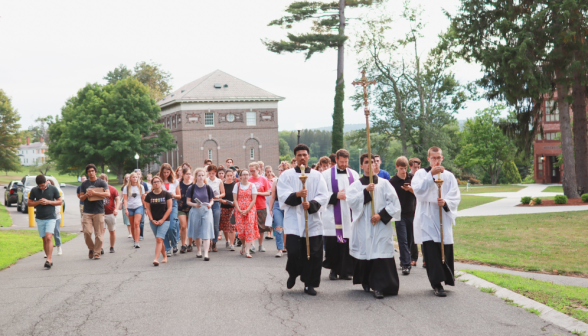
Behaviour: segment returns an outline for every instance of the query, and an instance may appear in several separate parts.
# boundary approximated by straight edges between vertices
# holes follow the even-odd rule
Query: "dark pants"
[[[395,224],[398,242],[400,255],[400,266],[410,266],[412,258],[411,251],[413,244],[414,246],[413,229],[413,218],[402,217],[400,221],[396,221]],[[418,257],[418,250],[417,255]]]
[[[440,243],[436,243],[432,241],[424,241],[422,247],[427,252],[423,254],[424,260],[426,263],[426,270],[431,286],[434,288],[442,282],[446,285],[455,286],[454,277],[454,261],[453,244],[444,245],[445,263],[442,262],[441,245]]]
[[[306,238],[294,235],[288,235],[286,243],[288,254],[288,258],[286,266],[286,270],[289,274],[289,276],[294,278],[300,275],[300,280],[308,287],[319,287],[321,274],[323,255],[323,236],[319,236],[309,237],[310,255],[310,261],[307,257]]]
[[[361,284],[364,288],[368,287],[376,291],[381,292],[386,295],[397,295],[399,290],[399,279],[394,258],[387,258],[383,259],[363,260],[356,260],[355,270],[353,278],[353,284]]]
[[[349,253],[349,239],[344,243],[337,243],[337,236],[324,236],[325,254],[325,258],[322,264],[324,268],[331,269],[331,271],[343,279],[351,277],[354,271],[355,260]]]

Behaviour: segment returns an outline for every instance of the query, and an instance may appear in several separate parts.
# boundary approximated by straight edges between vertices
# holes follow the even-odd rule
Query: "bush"
[[[567,204],[568,200],[567,196],[563,195],[556,195],[554,199],[555,204]]]
[[[527,205],[531,202],[532,198],[527,196],[521,198],[521,202],[522,204]]]
[[[481,184],[481,181],[474,178],[470,178],[469,182],[472,184]]]
[[[524,184],[531,184],[535,183],[534,176],[531,174],[530,174],[525,177],[525,179],[521,182]]]
[[[467,185],[467,182],[466,181],[462,181],[458,178],[456,178],[456,179],[458,183],[458,185]]]
[[[508,184],[518,183],[522,183],[521,177],[517,168],[514,162],[512,161],[506,161],[503,165],[503,173]]]
[[[581,195],[581,198],[583,202],[588,202],[588,194],[585,194]]]
[[[541,198],[537,197],[533,199],[533,200],[535,204],[536,205],[540,205],[542,202]]]

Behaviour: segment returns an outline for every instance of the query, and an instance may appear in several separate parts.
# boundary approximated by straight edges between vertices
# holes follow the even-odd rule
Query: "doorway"
[[[557,161],[557,157],[555,156],[551,156],[549,157],[550,169],[550,183],[562,183],[561,180],[560,168]]]

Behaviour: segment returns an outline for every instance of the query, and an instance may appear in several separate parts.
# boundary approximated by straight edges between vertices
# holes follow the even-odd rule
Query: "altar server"
[[[348,169],[349,153],[346,149],[341,149],[336,152],[336,165],[323,171],[322,174],[327,186],[330,197],[326,211],[322,214],[324,227],[325,259],[322,266],[330,270],[329,280],[350,280],[354,270],[354,261],[349,252],[349,240],[351,236],[351,224],[353,216],[346,199],[346,194],[349,187],[353,182],[359,180],[359,176],[357,172],[349,168]]]
[[[399,280],[394,257],[394,242],[393,238],[394,228],[394,220],[400,220],[401,207],[396,193],[390,182],[373,174],[373,183],[369,183],[369,167],[371,163],[373,173],[374,158],[368,158],[368,154],[363,154],[360,158],[361,166],[364,172],[364,176],[350,186],[347,195],[347,201],[352,211],[354,219],[352,225],[352,232],[350,242],[350,255],[357,259],[353,277],[353,284],[361,284],[366,292],[372,290],[375,297],[380,299],[387,295],[398,295]],[[373,215],[371,202],[374,202],[375,213]],[[369,192],[373,190],[373,199]]]
[[[277,182],[277,193],[281,209],[284,210],[284,218],[283,222],[284,232],[287,236],[286,246],[288,253],[286,269],[289,274],[286,288],[291,289],[295,284],[298,275],[305,285],[304,292],[313,296],[317,294],[314,288],[319,287],[323,254],[323,226],[320,212],[325,210],[330,196],[324,180],[319,172],[308,167],[309,149],[305,144],[299,144],[294,149],[294,153],[297,167],[284,171]],[[307,258],[307,251],[305,221],[305,210],[308,210],[308,232],[310,252],[310,258]],[[305,189],[302,188],[302,183],[300,179],[302,165],[304,165],[306,180]],[[307,201],[302,201],[305,196]]]
[[[454,287],[454,273],[453,234],[452,227],[455,223],[459,203],[461,199],[458,184],[454,175],[441,165],[443,159],[442,150],[438,147],[431,147],[428,151],[428,160],[431,166],[418,170],[412,180],[412,187],[417,200],[414,222],[414,239],[416,244],[422,243],[425,252],[424,257],[428,278],[436,296],[445,297],[446,293],[441,282]],[[439,207],[442,207],[443,239],[445,261],[442,261],[440,219]],[[438,187],[434,181],[440,178],[443,182],[441,189],[441,197],[439,197]]]

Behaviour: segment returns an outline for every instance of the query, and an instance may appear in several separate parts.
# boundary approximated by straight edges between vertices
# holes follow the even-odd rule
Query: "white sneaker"
[[[140,236],[140,239],[138,240],[142,241],[144,239],[143,236]]]
[[[255,245],[252,244],[250,248],[250,252],[255,253],[256,252]]]
[[[44,258],[47,258],[47,256],[48,255],[44,254]]]
[[[230,248],[230,244],[227,240],[226,244],[226,248]]]
[[[278,253],[276,255],[277,259],[278,258],[282,257],[283,254],[282,251],[278,251]]]
[[[266,252],[265,247],[264,249],[263,245],[260,245],[259,248],[259,252]]]
[[[128,238],[132,238],[132,234],[130,234],[129,233]]]
[[[234,245],[230,245],[229,249],[232,251],[235,251]]]
[[[171,257],[172,255],[171,249],[170,251],[167,251],[166,253],[168,257]]]
[[[62,255],[62,248],[60,245],[57,250],[58,250],[57,253],[58,255]]]

